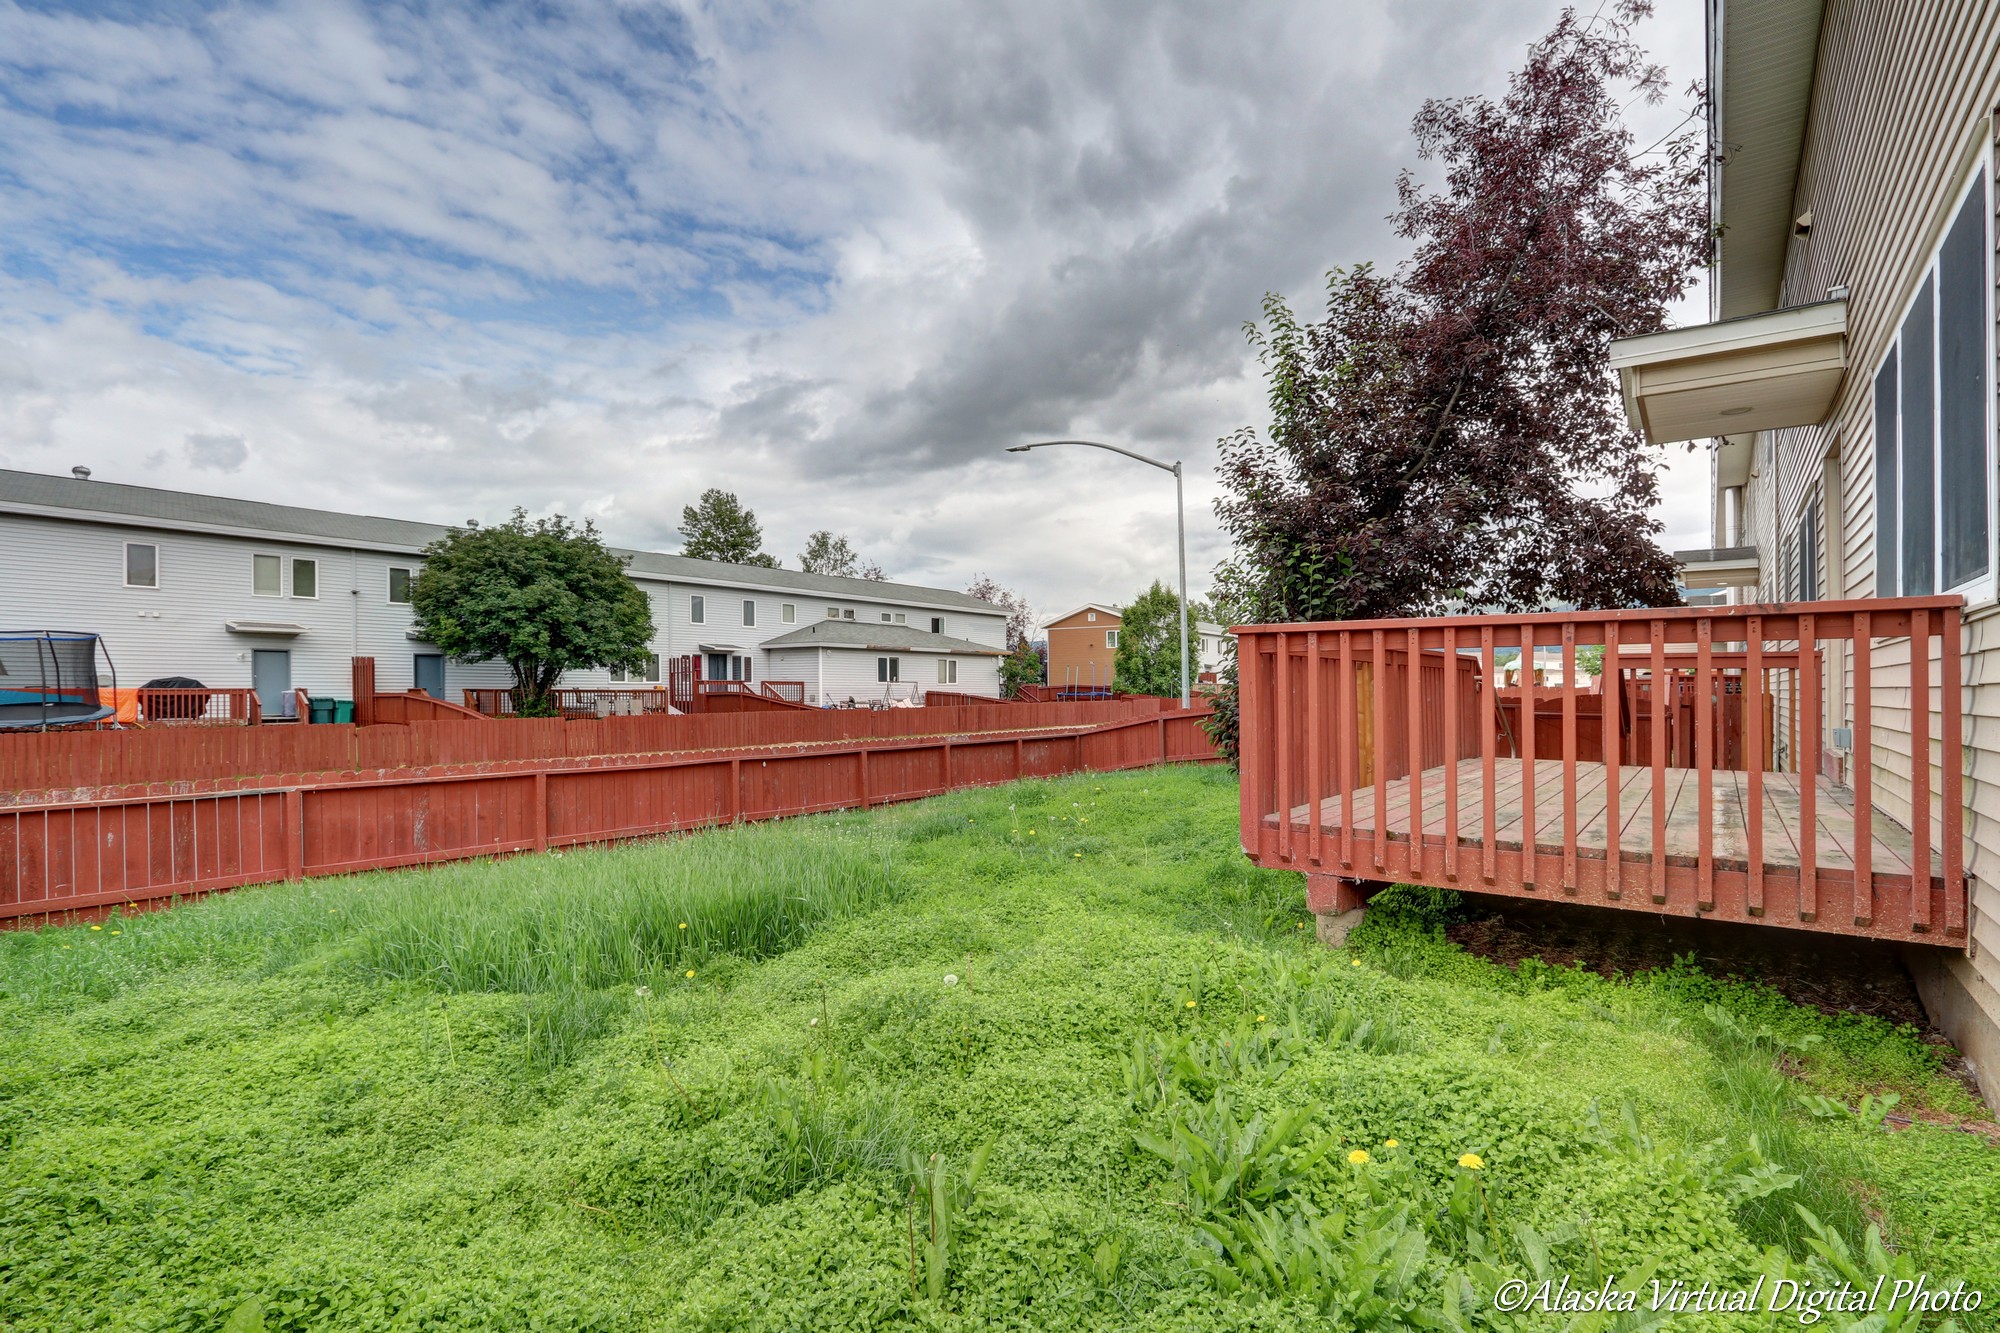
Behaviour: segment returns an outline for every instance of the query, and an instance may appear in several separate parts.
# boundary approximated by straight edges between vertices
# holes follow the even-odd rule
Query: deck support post
[[[1363,921],[1367,901],[1375,894],[1388,886],[1385,882],[1326,874],[1307,874],[1307,905],[1316,917],[1316,932],[1320,941],[1329,947],[1342,947],[1351,931]]]

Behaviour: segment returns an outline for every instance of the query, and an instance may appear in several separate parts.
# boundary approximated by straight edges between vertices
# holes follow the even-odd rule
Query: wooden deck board
[[[1747,867],[1748,784],[1744,773],[1718,769],[1711,775],[1712,855],[1718,867]],[[1800,817],[1799,776],[1791,773],[1763,773],[1763,861],[1770,870],[1797,870],[1800,863],[1794,828]],[[1822,869],[1853,871],[1854,826],[1852,792],[1821,777],[1817,783],[1816,860]],[[1692,769],[1667,769],[1664,773],[1667,812],[1664,850],[1670,862],[1694,863],[1698,856],[1701,807],[1699,784]],[[1618,849],[1627,862],[1652,855],[1654,769],[1627,765],[1620,772]],[[1561,853],[1565,840],[1563,760],[1537,759],[1533,779],[1535,842],[1541,853]],[[1602,858],[1607,854],[1605,766],[1591,765],[1576,772],[1577,849],[1580,855]],[[1522,763],[1512,760],[1495,766],[1496,846],[1518,852],[1527,805]],[[1457,764],[1459,847],[1482,846],[1486,795],[1482,762],[1475,758]],[[1913,843],[1909,830],[1877,806],[1873,823],[1873,869],[1877,875],[1910,875]],[[1440,765],[1422,773],[1418,819],[1426,845],[1444,844],[1445,771]],[[1376,834],[1375,789],[1370,783],[1353,794],[1351,819],[1357,862],[1370,859]],[[1389,838],[1408,841],[1412,822],[1408,778],[1391,779],[1384,803]],[[1345,796],[1334,795],[1321,803],[1322,835],[1336,840],[1350,817]],[[1933,876],[1943,874],[1941,852],[1932,851]],[[1294,821],[1303,825],[1308,815],[1303,804],[1292,811]]]

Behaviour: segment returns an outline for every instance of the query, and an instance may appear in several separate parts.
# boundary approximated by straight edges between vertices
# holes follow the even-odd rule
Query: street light
[[[1062,446],[1090,447],[1110,451],[1169,472],[1174,476],[1176,485],[1177,527],[1179,582],[1179,650],[1181,697],[1183,708],[1191,707],[1191,688],[1187,646],[1188,638],[1188,600],[1186,570],[1183,477],[1183,464],[1179,460],[1170,464],[1121,447],[1096,441],[1080,440],[1055,440],[1012,446],[1005,451],[1024,453],[1035,449]]]

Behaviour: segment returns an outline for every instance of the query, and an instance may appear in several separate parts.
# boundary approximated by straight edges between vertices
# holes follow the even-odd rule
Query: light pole
[[[1191,686],[1188,656],[1188,600],[1186,572],[1183,467],[1179,460],[1170,464],[1115,445],[1085,440],[1053,440],[1009,447],[1006,452],[1027,452],[1035,449],[1060,446],[1092,447],[1113,452],[1171,473],[1175,477],[1176,490],[1179,585],[1179,651],[1181,699],[1184,708],[1191,707]]]

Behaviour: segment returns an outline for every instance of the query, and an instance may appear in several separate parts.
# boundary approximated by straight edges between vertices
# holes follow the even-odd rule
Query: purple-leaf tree
[[[1308,325],[1274,296],[1249,334],[1269,374],[1270,436],[1246,429],[1223,441],[1221,520],[1238,547],[1219,580],[1232,614],[1247,620],[1292,621],[1430,614],[1469,608],[1523,610],[1559,603],[1590,607],[1678,604],[1674,563],[1657,543],[1658,456],[1625,423],[1607,357],[1611,339],[1662,329],[1667,306],[1685,293],[1710,252],[1698,87],[1683,127],[1642,151],[1623,118],[1629,102],[1664,100],[1664,73],[1633,40],[1632,25],[1651,9],[1647,0],[1628,0],[1589,20],[1567,9],[1496,100],[1481,96],[1427,101],[1413,123],[1421,158],[1442,164],[1442,186],[1428,189],[1405,171],[1393,220],[1414,251],[1390,276],[1365,264],[1330,274],[1325,319]]]

